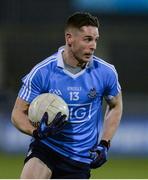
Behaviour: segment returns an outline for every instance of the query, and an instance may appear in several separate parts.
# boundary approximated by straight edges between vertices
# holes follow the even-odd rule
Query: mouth
[[[86,53],[83,55],[87,58],[89,58],[94,54],[90,53]]]

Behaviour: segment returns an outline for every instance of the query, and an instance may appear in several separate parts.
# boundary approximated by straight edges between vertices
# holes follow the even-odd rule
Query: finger
[[[61,117],[61,112],[58,112],[54,119],[53,120],[48,126],[51,127],[56,126],[58,122],[60,117]]]
[[[41,122],[41,123],[45,123],[47,126],[48,122],[48,114],[49,113],[45,112],[42,117]]]
[[[54,119],[59,119],[60,118],[62,113],[60,112],[58,112],[55,117]]]
[[[67,116],[65,114],[61,116],[60,117],[56,123],[55,125],[57,128],[61,126],[63,126],[61,125],[65,123],[65,120]],[[66,120],[66,122],[67,122],[67,121]]]
[[[57,122],[58,123],[61,116],[61,112],[58,112],[53,121],[53,123],[56,127]]]
[[[67,123],[67,121],[59,121],[59,122],[56,127],[56,128],[60,130],[64,128],[64,127]]]
[[[57,114],[52,122],[53,125],[54,123],[55,127],[57,125],[59,121],[61,116],[61,112],[57,113]]]
[[[63,114],[65,115],[62,115],[60,119],[62,119],[60,120],[64,122],[68,120],[65,119],[67,118],[67,115]]]

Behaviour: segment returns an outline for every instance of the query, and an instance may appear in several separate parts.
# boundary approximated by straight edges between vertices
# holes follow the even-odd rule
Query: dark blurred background
[[[64,27],[67,17],[76,11],[87,11],[97,16],[100,22],[100,38],[96,52],[96,55],[105,60],[115,65],[119,75],[119,77],[123,92],[124,112],[121,124],[113,140],[112,145],[111,154],[115,154],[121,156],[125,155],[130,156],[136,155],[141,156],[148,156],[148,1],[146,0],[88,0],[56,0],[52,1],[46,0],[0,0],[0,151],[13,152],[20,152],[27,148],[28,137],[20,133],[11,125],[10,121],[11,111],[16,97],[21,84],[21,78],[30,71],[34,65],[57,51],[58,47],[64,45]]]

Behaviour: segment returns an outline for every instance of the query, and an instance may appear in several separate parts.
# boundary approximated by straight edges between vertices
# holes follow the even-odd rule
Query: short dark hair
[[[94,16],[87,12],[77,12],[73,14],[67,19],[67,20],[65,28],[65,30],[69,28],[70,27],[78,28],[79,29],[83,26],[93,26],[99,28],[99,23],[98,18]]]

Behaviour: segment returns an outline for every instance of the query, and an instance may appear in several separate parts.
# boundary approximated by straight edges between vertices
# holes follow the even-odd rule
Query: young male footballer
[[[21,174],[21,178],[26,179],[44,179],[48,178],[61,179],[88,179],[90,176],[90,170],[93,168],[98,168],[107,161],[107,156],[111,141],[112,138],[118,128],[122,113],[122,104],[121,89],[118,80],[118,76],[114,66],[95,56],[94,55],[99,37],[99,23],[97,17],[93,16],[89,13],[76,12],[67,19],[65,30],[65,46],[59,48],[57,52],[35,66],[22,80],[23,84],[18,94],[12,113],[12,122],[20,131],[33,137],[26,157],[24,166]],[[69,117],[68,122],[66,122],[66,116],[58,113],[51,125],[47,125],[48,115],[46,112],[42,118],[40,125],[36,128],[29,122],[28,113],[29,104],[40,94],[50,92],[51,93],[55,93],[63,98],[68,105],[70,114]],[[102,104],[103,98],[106,100],[107,104],[104,120],[102,122]],[[100,136],[100,131],[102,132]]]

